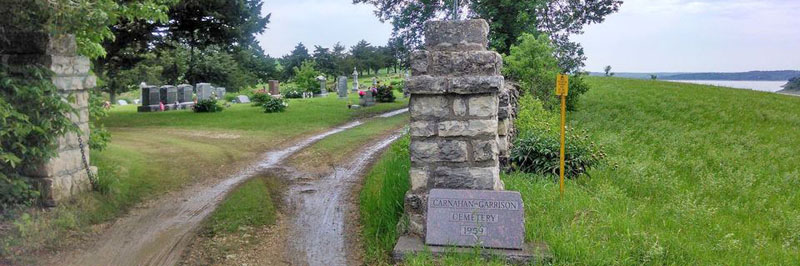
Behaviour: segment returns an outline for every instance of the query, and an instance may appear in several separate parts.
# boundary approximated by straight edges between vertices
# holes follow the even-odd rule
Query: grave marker
[[[196,85],[196,89],[197,97],[198,101],[206,100],[211,98],[212,91],[212,87],[211,84],[207,83],[199,83],[197,84]]]
[[[182,84],[177,87],[178,91],[178,101],[182,103],[189,103],[193,102],[193,89],[191,85],[186,84]]]
[[[248,96],[244,95],[238,95],[237,98],[237,102],[240,103],[249,103],[251,102]]]
[[[338,93],[339,98],[346,98],[348,94],[347,81],[347,77],[345,76],[339,76],[338,79],[337,87]]]
[[[279,82],[278,80],[269,80],[269,91],[271,95],[280,95]]]
[[[177,88],[174,86],[169,85],[165,85],[160,88],[160,102],[166,105],[167,104],[174,104],[177,100],[178,99],[177,94]]]

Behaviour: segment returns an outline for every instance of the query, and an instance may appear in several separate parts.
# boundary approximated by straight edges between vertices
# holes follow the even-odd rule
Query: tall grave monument
[[[354,67],[354,70],[352,74],[353,76],[353,86],[352,91],[354,92],[358,92],[359,88],[358,79],[358,73],[356,67]]]
[[[409,223],[401,225],[404,231],[393,252],[395,260],[402,261],[407,255],[426,250],[438,255],[451,251],[472,252],[472,247],[481,247],[484,254],[501,256],[511,263],[526,263],[551,257],[545,244],[524,244],[524,205],[518,192],[506,191],[499,176],[498,109],[500,91],[504,84],[501,55],[487,49],[489,28],[487,22],[479,19],[458,21],[432,21],[425,24],[425,49],[411,53],[411,77],[406,80],[410,97],[410,123],[411,188],[405,195],[404,210]]]
[[[348,94],[347,81],[347,77],[345,76],[339,76],[337,82],[337,89],[339,98],[347,98]]]

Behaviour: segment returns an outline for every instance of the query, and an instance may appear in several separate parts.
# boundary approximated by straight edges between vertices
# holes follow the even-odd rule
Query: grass
[[[0,224],[0,263],[35,261],[37,252],[65,248],[72,245],[94,230],[90,225],[111,221],[141,201],[201,180],[224,177],[231,172],[247,164],[263,152],[286,144],[297,138],[316,133],[351,120],[405,107],[408,101],[399,97],[396,103],[382,103],[372,107],[353,110],[346,108],[346,101],[337,99],[334,94],[324,98],[302,99],[291,99],[289,108],[283,113],[265,114],[261,108],[244,104],[234,105],[220,113],[195,113],[188,111],[176,111],[153,113],[137,113],[134,106],[116,106],[104,122],[113,135],[107,150],[91,152],[91,163],[98,167],[103,186],[108,188],[108,193],[87,193],[55,208],[46,210],[29,209],[23,214],[8,218]],[[357,95],[351,95],[351,99],[357,101]]]
[[[348,157],[360,147],[376,139],[381,138],[395,131],[399,128],[408,124],[408,115],[404,114],[386,118],[373,119],[359,126],[330,136],[320,141],[292,156],[289,160],[290,164],[296,168],[311,172],[318,172],[328,170],[328,166],[341,162]]]
[[[364,184],[360,193],[360,207],[363,244],[365,248],[365,265],[386,264],[389,260],[391,251],[397,238],[396,226],[399,221],[403,211],[403,196],[410,186],[408,178],[410,163],[408,149],[409,137],[405,136],[392,144],[382,155],[380,159],[365,177]]]
[[[593,139],[604,147],[608,157],[605,165],[589,171],[589,175],[567,181],[565,197],[559,198],[558,185],[549,178],[519,173],[502,176],[507,189],[521,191],[526,208],[526,241],[545,241],[553,251],[555,264],[580,265],[614,264],[619,265],[645,264],[652,265],[799,265],[800,261],[800,196],[796,189],[800,183],[800,157],[797,130],[800,126],[800,98],[769,93],[701,85],[657,81],[594,77],[587,79],[592,88],[582,99],[578,110],[567,115],[571,126],[588,130]],[[388,172],[376,170],[381,178],[404,179]],[[402,198],[395,195],[385,200],[401,204]],[[451,263],[468,264],[476,261],[448,259]],[[383,260],[374,252],[368,252],[369,259]],[[383,255],[392,247],[388,244],[383,244]],[[388,221],[381,230],[392,230]],[[422,259],[419,264],[431,264],[430,260]]]
[[[284,186],[276,178],[262,177],[258,177],[250,180],[241,185],[227,196],[226,200],[220,205],[208,219],[206,227],[209,234],[214,235],[220,233],[231,233],[236,231],[243,227],[247,226],[251,227],[272,225],[276,220],[276,213],[277,209],[276,205],[280,203],[280,196],[281,190]]]

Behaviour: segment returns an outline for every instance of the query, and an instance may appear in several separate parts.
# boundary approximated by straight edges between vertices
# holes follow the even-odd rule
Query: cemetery
[[[345,3],[373,7],[379,19],[393,24],[395,32],[385,46],[362,41],[328,47],[298,43],[288,54],[276,59],[266,52],[273,39],[271,4],[264,1],[112,1],[104,5],[56,0],[45,4],[21,1],[0,6],[9,17],[0,20],[0,63],[0,265],[667,265],[800,265],[800,200],[797,193],[800,138],[794,137],[800,125],[800,98],[780,94],[665,81],[587,75],[581,68],[585,59],[581,46],[565,37],[618,11],[622,1],[582,2],[557,1],[498,3],[455,1],[440,4],[358,0]],[[498,12],[515,16],[514,22],[497,17]],[[88,12],[99,12],[105,20],[84,16]],[[543,15],[560,23],[538,22]],[[542,15],[540,4],[553,9]]]

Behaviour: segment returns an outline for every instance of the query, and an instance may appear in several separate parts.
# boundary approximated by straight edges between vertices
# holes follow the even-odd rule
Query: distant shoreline
[[[786,82],[791,78],[800,76],[800,70],[777,70],[773,71],[759,71],[737,72],[648,72],[615,72],[613,76],[618,77],[640,79],[651,79],[653,75],[660,80],[692,80],[735,81],[782,81]],[[597,72],[588,73],[593,76],[605,76],[605,73]]]

